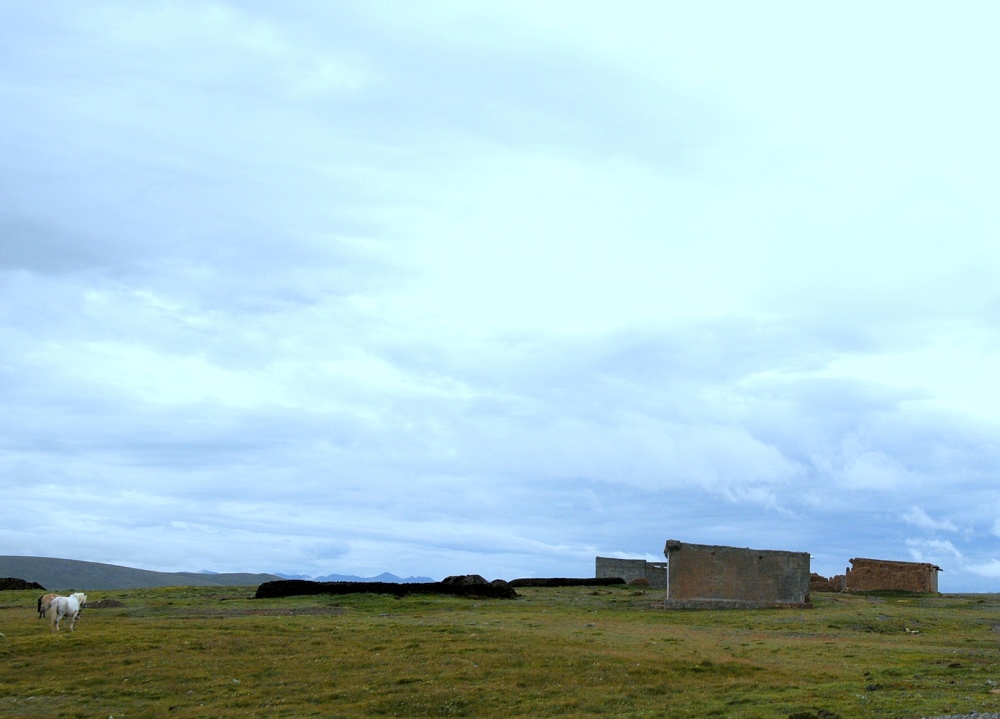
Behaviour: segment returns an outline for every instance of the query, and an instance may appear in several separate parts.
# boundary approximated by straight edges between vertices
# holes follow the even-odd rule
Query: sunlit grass
[[[88,593],[91,603],[110,596],[125,602],[122,609],[85,609],[76,631],[53,633],[34,613],[35,592],[0,592],[0,717],[252,717],[462,716],[477,717],[581,716],[760,717],[816,716],[820,710],[846,717],[910,717],[974,711],[1000,711],[998,652],[1000,600],[997,596],[889,597],[814,596],[814,610],[666,611],[658,608],[659,592],[623,588],[525,588],[517,601],[427,596],[319,596],[266,600],[251,599],[253,588],[180,588]]]

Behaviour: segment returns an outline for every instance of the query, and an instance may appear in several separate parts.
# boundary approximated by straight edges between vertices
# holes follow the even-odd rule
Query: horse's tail
[[[50,621],[54,630],[57,630],[59,622],[65,613],[65,609],[61,600],[65,597],[57,596],[49,602],[48,608],[50,613]]]
[[[37,603],[38,618],[41,618],[43,616],[42,605],[42,596],[39,596]]]

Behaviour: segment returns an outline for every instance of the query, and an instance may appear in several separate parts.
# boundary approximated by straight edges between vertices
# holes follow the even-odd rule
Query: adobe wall
[[[907,591],[921,593],[938,593],[938,574],[940,568],[932,564],[858,558],[849,560],[852,566],[846,570],[845,586],[847,592],[888,590],[897,591]]]
[[[810,556],[807,552],[792,552],[682,543],[671,539],[664,550],[668,560],[668,606],[693,601],[712,601],[744,606],[809,606]]]
[[[596,557],[595,578],[613,578],[620,577],[627,583],[637,579],[645,579],[651,587],[665,589],[667,585],[666,563],[656,563],[638,559],[623,559],[600,557]]]
[[[813,572],[810,576],[810,592],[842,592],[846,591],[846,575],[837,575],[827,578]]]

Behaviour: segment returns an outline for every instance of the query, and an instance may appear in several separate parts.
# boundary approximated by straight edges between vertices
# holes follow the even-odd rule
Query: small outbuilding
[[[846,592],[873,591],[903,591],[921,593],[938,593],[938,573],[943,570],[934,564],[860,558],[849,559],[851,566],[846,570],[845,587]]]

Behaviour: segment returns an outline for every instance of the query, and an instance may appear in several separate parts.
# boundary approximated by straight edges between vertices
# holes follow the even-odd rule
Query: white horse
[[[59,596],[52,600],[50,606],[53,631],[59,631],[59,622],[63,617],[67,616],[71,617],[70,630],[75,631],[75,624],[79,616],[81,611],[87,602],[87,595],[81,592],[70,595],[69,597]]]

